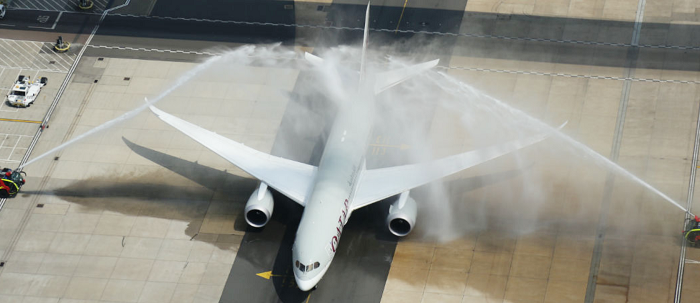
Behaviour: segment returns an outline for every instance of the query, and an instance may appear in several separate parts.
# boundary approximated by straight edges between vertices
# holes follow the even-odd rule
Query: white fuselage
[[[327,270],[337,250],[343,229],[351,214],[352,209],[351,205],[356,188],[357,181],[365,167],[365,157],[371,134],[374,116],[374,97],[369,89],[360,89],[356,98],[351,98],[352,102],[341,105],[328,139],[319,165],[317,177],[309,199],[305,203],[305,208],[297,232],[293,248],[293,263],[295,279],[300,289],[309,290],[318,283]]]

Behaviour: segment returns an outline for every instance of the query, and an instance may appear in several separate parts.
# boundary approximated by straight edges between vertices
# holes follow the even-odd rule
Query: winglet
[[[157,116],[161,116],[161,115],[163,112],[154,106],[153,105],[149,105],[149,109]]]

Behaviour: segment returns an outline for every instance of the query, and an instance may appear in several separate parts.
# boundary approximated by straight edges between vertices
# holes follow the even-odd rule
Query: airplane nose
[[[295,273],[295,280],[298,287],[300,289],[303,291],[309,291],[317,284],[313,282],[315,281],[309,280],[304,280],[300,279]]]

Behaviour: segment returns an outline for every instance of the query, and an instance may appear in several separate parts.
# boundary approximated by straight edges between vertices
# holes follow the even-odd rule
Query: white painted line
[[[61,67],[61,69],[67,70],[69,69],[71,64],[72,64],[72,57],[70,61],[64,59],[63,56],[57,55],[55,56],[48,57],[55,59],[52,61],[56,62],[57,65]]]
[[[24,50],[25,48],[29,50],[28,54],[37,54],[31,59],[33,59],[32,64],[36,66],[38,66],[38,55],[41,49],[41,44],[39,44],[35,42],[18,40],[17,43],[18,47],[21,44],[27,47],[23,47]]]
[[[10,66],[10,64],[6,63],[8,62],[3,59],[4,56],[0,56],[0,61],[2,61],[2,64],[6,66]]]
[[[51,27],[44,27],[32,26],[28,26],[28,28],[46,29],[53,30],[54,30],[61,17],[63,13],[63,11],[60,11],[53,24]]]
[[[627,47],[633,46],[632,44],[624,43],[604,42],[577,40],[556,39],[542,38],[518,37],[481,34],[438,32],[406,30],[384,29],[372,29],[371,27],[370,31],[381,32],[422,34],[476,38],[485,38],[509,40],[513,40],[537,42],[544,42],[574,44]],[[154,16],[147,16],[128,14],[111,14],[117,16],[139,18],[146,18],[187,21],[237,24],[248,25],[271,26],[306,28],[328,29],[345,30],[362,31],[362,27],[348,27],[330,26],[310,24],[287,24],[281,23],[259,22],[208,19]],[[700,46],[686,46],[664,45],[633,45],[638,47],[653,48],[693,49],[700,50]]]
[[[9,135],[10,134],[4,134],[4,136],[2,142],[0,142],[0,148],[2,148],[7,140]]]
[[[21,136],[18,136],[17,140],[14,145],[12,149],[8,158],[8,160],[13,161],[11,160],[10,160],[12,155],[14,154],[15,150],[21,139]]]
[[[17,45],[24,44],[24,45],[29,44],[29,46],[25,48],[28,49],[30,54],[36,54],[28,61],[34,66],[38,68],[32,68],[34,69],[42,69],[40,63],[39,65],[39,61],[38,54],[41,48],[40,45],[39,45],[34,42],[28,42],[19,40],[18,42],[17,40]],[[47,68],[49,66],[43,65]]]
[[[700,84],[700,81],[682,80],[678,80],[668,79],[670,80],[647,78],[630,78],[606,76],[602,76],[579,74],[550,73],[544,72],[538,72],[515,70],[510,70],[490,69],[482,68],[460,67],[456,66],[450,67],[439,67],[441,66],[435,68],[464,70],[470,71],[491,72],[499,73],[518,74],[530,75],[547,76],[558,77],[581,78],[593,79],[610,80],[622,81],[645,82],[668,83],[691,84]]]
[[[43,44],[42,46],[42,50],[45,51],[46,57],[56,59],[53,61],[56,61],[62,68],[66,68],[67,69],[72,63],[74,58],[64,53],[63,54],[54,52],[52,47],[49,46],[49,44]],[[65,66],[58,61],[64,62],[68,65],[66,66]],[[69,58],[70,59],[65,59],[65,58]]]
[[[56,26],[60,19],[63,13],[64,12],[59,12],[59,13],[54,23],[51,28],[52,30],[56,28]]]
[[[63,56],[63,54],[54,53],[53,49],[46,44],[43,44],[40,51],[44,51],[44,54],[39,53],[39,56],[44,60],[54,61],[56,65],[63,69],[67,70],[72,63],[72,59],[70,56]],[[64,59],[64,57],[70,58],[71,60]]]
[[[53,9],[58,11],[66,9],[64,8],[66,7],[62,7],[61,3],[58,3],[54,1],[39,1],[45,3]]]
[[[20,55],[18,56],[22,58],[18,58],[16,59],[20,59],[25,62],[31,62],[31,58],[24,56],[24,52],[21,50],[16,49],[12,44],[13,43],[7,43],[8,47],[12,49],[14,51],[13,54],[16,55]]]
[[[42,7],[48,11],[51,10],[49,9],[45,6],[39,1],[38,0],[38,4],[42,6]]]

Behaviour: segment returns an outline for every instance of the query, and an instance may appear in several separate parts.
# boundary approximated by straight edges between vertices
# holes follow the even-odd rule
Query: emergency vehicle
[[[39,94],[41,90],[41,88],[47,84],[48,80],[46,77],[41,77],[39,82],[32,82],[29,76],[20,75],[14,85],[10,91],[7,96],[7,100],[10,105],[20,107],[29,107],[35,100]]]
[[[700,217],[694,215],[694,218],[691,218],[686,221],[686,225],[683,234],[684,234],[684,238],[688,241],[688,245],[692,247],[700,247]]]
[[[14,171],[8,168],[4,168],[2,171],[2,175],[0,181],[0,198],[14,198],[19,192],[21,188],[25,183],[25,179],[21,175],[25,173],[21,171]]]

